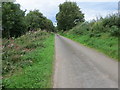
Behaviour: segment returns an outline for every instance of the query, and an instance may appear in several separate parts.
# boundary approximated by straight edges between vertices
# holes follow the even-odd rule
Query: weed
[[[27,34],[18,38],[14,40],[14,43],[12,42],[14,45],[15,46],[11,46],[11,41],[9,40],[3,40],[3,45],[4,47],[3,52],[4,50],[3,59],[3,88],[52,88],[52,73],[54,50],[54,36],[53,34],[49,34],[45,32],[36,32],[38,33],[31,34]],[[8,45],[10,45],[10,48],[8,48]],[[16,47],[17,45],[17,49]]]

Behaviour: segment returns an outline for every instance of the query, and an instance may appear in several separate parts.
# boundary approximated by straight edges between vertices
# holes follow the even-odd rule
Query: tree
[[[46,31],[50,31],[54,30],[54,27],[52,21],[48,19],[44,16],[43,15],[40,11],[39,13],[39,10],[33,10],[35,11],[30,11],[26,16],[26,20],[25,18],[27,25],[28,32],[30,30],[35,30],[39,29],[39,28],[43,30],[44,29],[46,29]]]
[[[56,15],[56,18],[59,31],[60,30],[65,30],[63,31],[68,30],[70,29],[76,25],[76,22],[83,22],[84,20],[84,15],[80,10],[80,9],[75,2],[64,2],[64,3],[59,5],[59,11]]]
[[[27,28],[29,30],[33,30],[41,27],[39,26],[43,24],[42,23],[41,21],[43,20],[40,20],[46,18],[42,16],[44,15],[38,11],[40,10],[33,10],[35,11],[31,11],[27,14],[25,20],[26,18]]]
[[[25,29],[26,31],[26,26],[24,21],[25,11],[23,11],[20,9],[20,5],[19,4],[15,4],[11,2],[4,2],[2,5],[2,22],[3,20],[2,24],[3,32],[2,31],[2,36],[8,38],[13,37],[17,37],[25,33],[26,32]]]
[[[45,29],[49,32],[54,32],[55,30],[55,28],[51,20],[47,19],[46,18],[45,25]]]

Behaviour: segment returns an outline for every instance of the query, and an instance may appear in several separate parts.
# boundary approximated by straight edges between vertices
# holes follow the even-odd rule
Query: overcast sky
[[[111,14],[117,12],[118,5],[118,1],[120,0],[67,0],[68,1],[75,1],[79,7],[80,7],[82,11],[85,15],[85,19],[88,21],[96,18],[97,17],[101,16],[105,17],[107,14]],[[56,20],[55,19],[56,14],[59,10],[59,4],[65,2],[66,0],[16,0],[16,3],[19,3],[21,5],[21,9],[25,10],[26,8],[28,11],[26,12],[30,12],[29,11],[30,10],[39,9],[39,11],[43,13],[43,15],[47,17],[49,19],[53,21],[54,24]]]

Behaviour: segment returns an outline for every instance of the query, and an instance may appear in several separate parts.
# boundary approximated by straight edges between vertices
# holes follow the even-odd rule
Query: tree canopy
[[[20,5],[19,4],[15,4],[11,2],[6,2],[8,3],[3,3],[2,6],[2,26],[3,30],[2,34],[4,34],[1,36],[9,38],[10,37],[17,37],[24,33],[25,33],[25,31],[26,25],[24,19],[25,13],[26,12],[20,9]]]
[[[43,30],[44,29],[48,31],[53,31],[54,29],[54,27],[52,21],[48,19],[44,16],[43,15],[40,11],[39,13],[39,10],[34,10],[32,11],[31,11],[26,15],[25,20],[26,18],[27,28],[29,30],[34,30],[39,29],[39,28]]]
[[[39,10],[35,10],[31,11],[26,15],[25,14],[26,11],[21,10],[20,8],[20,4],[16,4],[12,2],[4,2],[2,5],[2,30],[3,28],[2,33],[2,37],[10,38],[11,37],[18,37],[30,30],[33,31],[38,30],[36,29],[46,30],[48,32],[54,31],[54,27],[52,21],[48,19],[44,16],[43,15],[40,11],[39,13]]]
[[[84,20],[84,14],[83,14],[81,10],[80,12],[80,9],[75,2],[64,2],[64,3],[59,5],[59,11],[56,15],[56,18],[59,31],[60,30],[65,30],[63,31],[68,30],[75,26],[77,22],[83,22]]]

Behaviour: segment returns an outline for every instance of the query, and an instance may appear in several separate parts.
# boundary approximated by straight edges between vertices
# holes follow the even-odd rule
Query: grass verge
[[[118,38],[116,37],[110,37],[106,34],[105,34],[100,37],[91,37],[87,35],[79,35],[66,33],[64,34],[60,34],[62,35],[73,40],[78,42],[84,45],[89,47],[94,48],[98,51],[99,51],[105,54],[110,57],[115,59],[116,61],[120,61],[120,60],[118,60]]]
[[[17,42],[17,44],[24,46],[26,51],[28,51],[30,52],[25,53],[20,59],[20,61],[16,62],[18,63],[13,66],[17,66],[16,65],[20,68],[16,70],[11,74],[10,72],[4,75],[3,80],[3,88],[52,88],[52,79],[53,69],[54,51],[54,36],[53,34],[39,33],[37,33],[34,35],[31,34],[28,40],[31,40],[31,36],[34,40],[31,42],[27,41],[26,43],[26,39],[24,39],[22,38],[26,38],[26,36],[18,38],[22,40],[17,40],[13,42]],[[30,50],[28,50],[34,46],[34,49]],[[39,38],[42,36],[45,38],[43,39]],[[38,34],[38,35],[37,37],[36,34]],[[39,36],[40,34],[42,35],[40,36]],[[28,43],[27,45],[25,44]],[[25,40],[25,42],[23,41]],[[34,37],[36,38],[33,38]],[[24,43],[21,43],[22,42]],[[19,63],[21,64],[18,64]],[[19,66],[20,65],[22,66]]]

